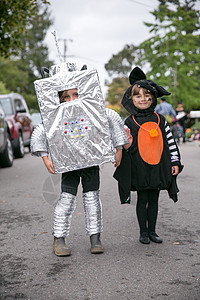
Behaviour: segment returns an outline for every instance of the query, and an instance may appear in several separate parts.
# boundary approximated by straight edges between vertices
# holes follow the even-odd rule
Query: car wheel
[[[11,141],[9,134],[7,132],[7,136],[6,147],[2,154],[0,154],[0,166],[3,167],[11,167],[13,164],[14,157],[13,152]]]
[[[16,158],[20,158],[24,157],[25,152],[24,147],[22,136],[22,135],[20,132],[18,137],[16,146],[14,150],[14,154]]]

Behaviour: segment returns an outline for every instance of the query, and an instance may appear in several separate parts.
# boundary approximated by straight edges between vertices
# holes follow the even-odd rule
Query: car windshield
[[[0,101],[4,111],[6,115],[12,115],[13,113],[13,111],[12,106],[10,98],[1,98]]]

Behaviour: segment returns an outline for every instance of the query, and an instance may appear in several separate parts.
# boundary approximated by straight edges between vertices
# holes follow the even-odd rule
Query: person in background
[[[165,97],[161,97],[160,100],[160,104],[157,104],[155,108],[155,112],[160,114],[164,116],[169,125],[172,126],[173,124],[173,119],[176,119],[176,113],[172,106],[172,105],[167,102]]]
[[[193,129],[194,133],[192,133],[191,137],[187,140],[191,142],[194,141],[200,141],[200,133],[198,128],[195,128]]]
[[[187,113],[185,112],[181,101],[178,101],[178,103],[175,111],[176,113],[176,122],[178,122],[178,123],[182,128],[182,133],[183,143],[185,143],[185,133],[186,129],[185,122],[187,119]]]

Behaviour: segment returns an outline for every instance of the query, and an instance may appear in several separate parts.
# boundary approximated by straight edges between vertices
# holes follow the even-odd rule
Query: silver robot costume
[[[99,165],[106,162],[115,161],[115,154],[114,149],[127,143],[127,140],[122,121],[120,117],[115,111],[105,108],[96,70],[88,71],[77,71],[75,64],[60,64],[62,65],[52,66],[49,70],[50,77],[35,81],[34,83],[43,123],[37,126],[32,134],[31,143],[31,151],[33,155],[41,156],[42,152],[50,153],[54,168],[55,173],[62,173]],[[56,237],[64,237],[69,234],[71,219],[76,206],[76,196],[62,191],[59,201],[56,206],[54,214],[53,235]],[[99,195],[99,190],[83,193],[83,200],[85,215],[85,226],[87,235],[91,235],[102,232],[103,227],[102,220],[102,207]],[[78,90],[78,99],[64,103],[60,103],[58,92],[75,88]]]
[[[69,235],[71,221],[72,215],[75,209],[76,205],[76,196],[68,193],[62,192],[59,200],[56,206],[54,214],[54,219],[53,228],[52,232],[55,237],[64,237]],[[90,236],[91,235],[97,233],[102,232],[103,228],[102,213],[102,206],[98,191],[91,191],[83,194],[83,201],[85,216],[85,222],[86,234]],[[109,126],[111,134],[112,143],[115,148],[119,147],[125,144],[127,140],[123,127],[123,122],[119,116],[116,112],[110,109],[106,108],[106,112],[108,119]],[[35,129],[32,135],[31,142],[31,149],[32,155],[41,156],[41,153],[49,153],[49,151],[46,137],[43,124],[39,124]]]

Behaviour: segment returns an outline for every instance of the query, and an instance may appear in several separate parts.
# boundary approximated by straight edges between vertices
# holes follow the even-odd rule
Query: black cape
[[[125,124],[130,128],[133,139],[133,143],[127,152],[124,148],[121,164],[116,170],[113,176],[118,182],[119,192],[121,203],[130,203],[130,191],[138,191],[146,189],[152,189],[167,190],[171,199],[175,202],[178,202],[177,194],[179,190],[176,181],[177,176],[172,176],[171,166],[175,165],[179,165],[179,173],[182,171],[183,167],[180,162],[180,153],[177,146],[179,158],[179,162],[171,163],[171,158],[168,144],[165,132],[165,118],[159,114],[160,122],[159,127],[161,131],[163,140],[163,151],[159,163],[153,165],[148,164],[141,158],[138,147],[138,135],[139,127],[133,120],[133,116],[140,125],[147,122],[158,122],[158,118],[154,112],[154,110],[157,104],[157,97],[161,97],[165,95],[170,95],[170,93],[161,86],[157,85],[154,81],[146,79],[146,75],[144,73],[139,67],[135,67],[131,72],[129,77],[129,81],[131,85],[126,91],[122,100],[122,104],[124,107],[131,115],[126,119]],[[132,88],[135,84],[139,87],[143,88],[153,95],[153,101],[149,109],[141,110],[134,106],[131,96],[131,92]]]
[[[132,116],[130,116],[126,119],[125,124],[130,128],[133,138],[133,142],[131,146],[127,151],[123,148],[123,153],[122,160],[120,166],[116,170],[113,176],[118,182],[119,191],[120,199],[122,204],[126,203],[130,203],[130,191],[138,191],[146,189],[152,189],[167,190],[170,198],[175,202],[179,201],[178,200],[177,194],[179,190],[176,181],[177,176],[173,176],[171,170],[172,165],[171,160],[168,144],[165,132],[165,118],[161,115],[159,115],[160,119],[159,127],[162,133],[163,143],[163,151],[159,163],[155,165],[150,165],[144,161],[140,155],[138,147],[138,133],[139,127],[133,120]],[[149,115],[143,115],[135,116],[136,121],[141,125],[146,122],[157,122],[157,116],[153,112],[149,111]],[[181,172],[182,168],[180,162],[174,164],[174,166],[178,164]],[[180,154],[178,150],[179,156],[180,160]]]

